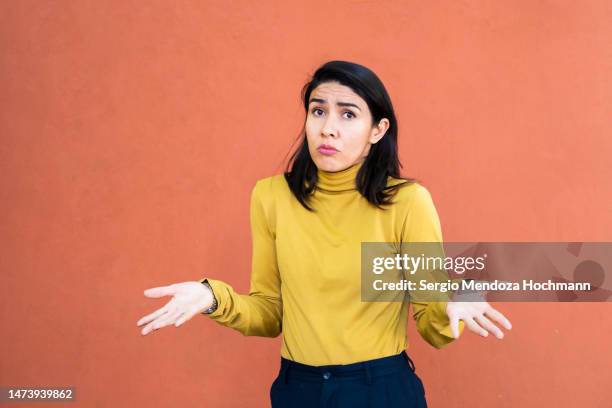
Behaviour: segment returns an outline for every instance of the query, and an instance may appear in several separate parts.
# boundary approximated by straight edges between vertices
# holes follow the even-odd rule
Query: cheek
[[[304,127],[306,138],[310,146],[314,144],[315,146],[320,140],[321,126],[317,120],[307,120]]]
[[[367,147],[369,139],[369,129],[361,127],[354,129],[349,133],[347,132],[345,140],[345,146],[349,148],[353,152],[361,152]]]
[[[306,134],[310,136],[314,134],[313,131],[314,126],[313,121],[309,119],[307,119],[304,125],[304,128],[306,132]]]
[[[305,131],[306,138],[309,145],[310,146],[312,145],[314,141],[315,131],[312,126],[307,124],[304,129]]]

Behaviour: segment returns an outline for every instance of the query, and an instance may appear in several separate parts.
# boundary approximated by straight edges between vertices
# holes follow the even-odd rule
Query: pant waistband
[[[371,384],[372,379],[383,375],[387,375],[405,368],[407,364],[412,372],[416,370],[413,362],[404,350],[402,352],[396,355],[343,365],[335,365],[313,366],[300,363],[281,357],[281,361],[280,378],[287,384],[289,376],[304,381],[315,381],[313,382],[327,381],[338,378],[347,379],[363,379],[367,384]]]

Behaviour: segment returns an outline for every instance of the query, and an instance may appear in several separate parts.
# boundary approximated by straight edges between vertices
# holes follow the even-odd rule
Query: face
[[[350,88],[335,82],[327,82],[321,84],[311,92],[305,128],[309,152],[318,169],[334,172],[343,170],[364,160],[370,151],[371,145],[376,143],[383,137],[389,126],[389,119],[383,118],[379,123],[373,124],[371,113],[366,102]]]

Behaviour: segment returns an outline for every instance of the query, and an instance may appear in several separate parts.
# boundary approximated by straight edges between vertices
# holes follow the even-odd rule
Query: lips
[[[321,153],[327,155],[329,155],[337,153],[339,150],[334,147],[330,145],[322,144],[316,149]]]

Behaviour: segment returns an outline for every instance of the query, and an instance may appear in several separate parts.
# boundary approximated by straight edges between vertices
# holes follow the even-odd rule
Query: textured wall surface
[[[226,281],[244,294],[248,289],[250,269],[249,194],[256,180],[283,171],[283,159],[298,136],[303,118],[298,91],[317,66],[330,59],[345,59],[367,65],[380,76],[392,97],[400,123],[400,146],[404,174],[420,178],[433,195],[447,241],[612,241],[612,3],[608,1],[402,1],[264,2],[210,1],[21,1],[0,3],[0,271],[0,320],[2,327],[0,386],[76,386],[79,406],[88,407],[226,407],[267,406],[269,388],[278,370],[280,339],[246,338],[199,315],[180,328],[169,327],[142,338],[135,322],[170,299],[145,299],[143,289],[212,275]],[[425,345],[411,324],[409,353],[415,361],[432,407],[607,407],[612,399],[609,342],[612,335],[611,304],[513,304],[496,305],[515,325],[503,341],[465,333],[459,341],[440,351]]]

